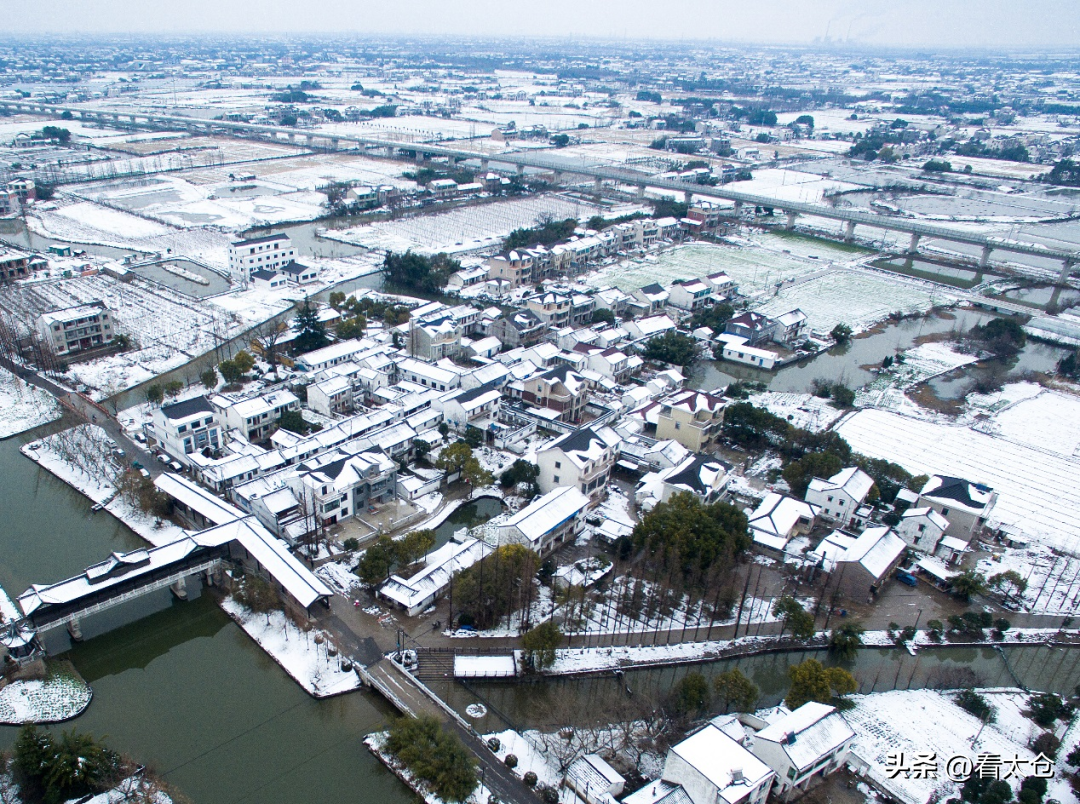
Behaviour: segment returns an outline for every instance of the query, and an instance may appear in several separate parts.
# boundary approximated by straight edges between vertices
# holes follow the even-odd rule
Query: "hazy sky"
[[[0,0],[0,33],[189,32],[334,32],[522,36],[590,36],[613,38],[707,39],[767,43],[807,43],[824,36],[865,45],[1080,48],[1080,0],[738,0],[425,0],[29,0]]]

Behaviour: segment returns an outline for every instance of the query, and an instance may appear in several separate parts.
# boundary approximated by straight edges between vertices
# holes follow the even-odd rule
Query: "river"
[[[107,738],[110,745],[151,766],[198,804],[230,804],[234,802],[364,801],[382,804],[407,804],[414,796],[362,746],[363,735],[384,725],[393,712],[376,696],[361,692],[323,701],[312,700],[206,596],[182,603],[155,594],[134,605],[154,614],[86,641],[66,654],[95,690],[93,702],[73,726]],[[0,581],[11,596],[18,595],[32,582],[51,582],[74,574],[114,551],[144,546],[138,536],[105,512],[91,513],[89,501],[23,457],[17,447],[30,437],[0,442],[0,473],[5,479],[5,493],[0,499],[0,518],[4,523],[4,560],[0,565]],[[0,747],[10,747],[18,730],[0,726]]]

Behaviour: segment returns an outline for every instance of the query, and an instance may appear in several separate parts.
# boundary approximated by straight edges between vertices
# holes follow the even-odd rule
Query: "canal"
[[[359,801],[399,804],[414,801],[411,793],[362,746],[363,735],[384,726],[393,713],[377,697],[361,692],[323,701],[312,700],[206,596],[181,604],[163,596],[149,596],[141,604],[150,616],[85,641],[66,654],[94,689],[94,699],[84,714],[66,726],[106,736],[110,745],[151,766],[198,804],[231,804],[235,802]],[[145,545],[135,534],[105,512],[92,513],[86,499],[18,453],[18,448],[29,436],[0,442],[0,474],[5,480],[5,494],[0,497],[0,521],[4,521],[4,560],[0,564],[0,583],[14,597],[31,583],[55,581],[78,572],[111,553]],[[0,748],[10,748],[18,731],[12,727],[0,727]]]
[[[1015,687],[1015,682],[998,649],[988,646],[945,646],[920,649],[914,656],[903,649],[862,648],[853,662],[838,663],[824,650],[769,653],[685,665],[628,670],[617,678],[612,671],[589,676],[540,679],[530,683],[482,682],[461,683],[432,681],[428,684],[464,716],[469,704],[482,703],[488,714],[470,720],[480,732],[499,731],[509,727],[551,730],[567,725],[589,726],[613,720],[613,714],[629,707],[646,713],[657,706],[688,672],[699,672],[709,679],[737,667],[760,688],[759,707],[773,706],[783,700],[789,685],[788,668],[811,657],[827,665],[839,664],[853,673],[862,693],[925,688]],[[1028,688],[1072,695],[1080,678],[1080,647],[1062,647],[1014,645],[1004,648],[1013,671]]]

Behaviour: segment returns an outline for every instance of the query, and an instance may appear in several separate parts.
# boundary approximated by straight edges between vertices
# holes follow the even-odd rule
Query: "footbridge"
[[[453,164],[461,160],[479,161],[483,171],[493,164],[510,166],[520,173],[527,169],[549,171],[561,176],[579,176],[592,179],[599,194],[605,181],[634,188],[641,197],[647,187],[680,192],[688,203],[694,196],[733,202],[736,217],[746,207],[777,210],[786,215],[786,226],[793,227],[799,215],[843,222],[845,240],[852,241],[859,226],[909,235],[908,253],[916,253],[922,239],[936,239],[980,248],[979,264],[986,268],[994,252],[1024,254],[1062,263],[1059,282],[1063,282],[1080,260],[1080,251],[1049,247],[1039,243],[985,235],[934,223],[797,201],[790,201],[741,191],[731,186],[699,185],[677,179],[663,178],[625,167],[594,165],[548,153],[479,151],[411,140],[404,134],[389,132],[381,136],[312,131],[298,128],[140,112],[120,112],[40,103],[30,100],[0,101],[0,107],[11,111],[59,116],[68,111],[72,119],[124,128],[137,128],[182,130],[199,135],[228,135],[294,143],[330,150],[359,149],[391,157],[409,155],[420,161],[433,157],[447,158]]]
[[[189,579],[204,577],[211,586],[224,564],[241,563],[250,570],[266,575],[289,603],[306,611],[316,602],[328,603],[334,593],[290,552],[286,545],[267,531],[251,516],[191,534],[161,546],[122,553],[115,552],[103,561],[89,567],[79,574],[53,584],[31,586],[16,599],[23,616],[22,624],[38,634],[65,625],[74,639],[81,639],[81,619],[169,587],[180,598],[186,598],[186,584]]]

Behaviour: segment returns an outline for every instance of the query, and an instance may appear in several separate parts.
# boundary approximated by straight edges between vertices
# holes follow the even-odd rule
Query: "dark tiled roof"
[[[201,396],[195,398],[175,403],[170,405],[162,406],[161,410],[165,417],[171,420],[179,420],[203,412],[210,413],[214,413],[214,410],[205,396]]]
[[[951,499],[971,508],[982,508],[986,502],[972,499],[970,495],[970,488],[975,485],[964,479],[939,475],[941,483],[937,488],[927,493],[927,496]]]
[[[234,246],[253,245],[280,240],[288,239],[288,235],[284,233],[278,233],[254,238],[235,241],[231,244]]]
[[[602,441],[590,427],[583,427],[569,433],[551,446],[554,448],[558,448],[566,452],[587,452],[594,441]]]

